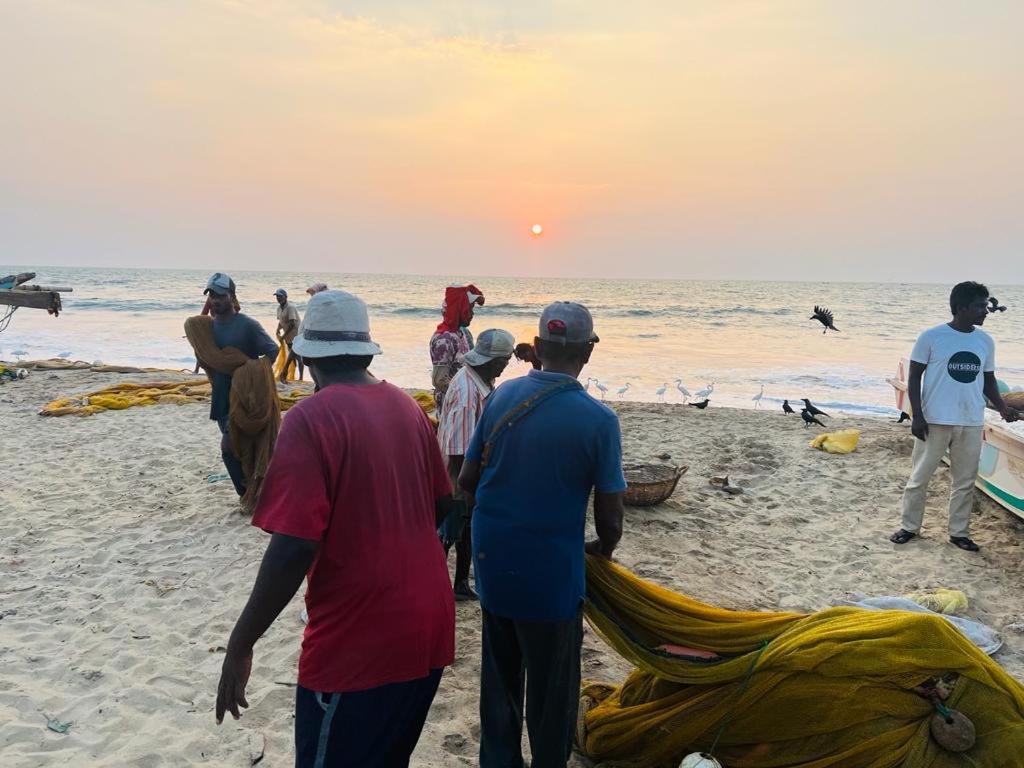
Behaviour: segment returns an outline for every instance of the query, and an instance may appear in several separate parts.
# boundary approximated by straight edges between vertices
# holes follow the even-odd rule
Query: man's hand
[[[929,426],[923,416],[916,414],[913,417],[911,425],[911,431],[915,438],[926,441],[929,430]]]
[[[608,560],[612,560],[611,552],[606,551],[605,547],[602,543],[600,539],[594,539],[586,543],[585,547],[585,551],[589,554]]]
[[[247,709],[249,705],[245,696],[245,689],[250,676],[253,656],[251,649],[243,652],[233,651],[229,649],[224,660],[218,688],[216,704],[216,722],[221,725],[226,711],[230,712],[236,721],[240,718],[239,706]]]
[[[1004,421],[1009,422],[1016,422],[1020,417],[1016,409],[1004,404],[1000,411],[1000,413]]]

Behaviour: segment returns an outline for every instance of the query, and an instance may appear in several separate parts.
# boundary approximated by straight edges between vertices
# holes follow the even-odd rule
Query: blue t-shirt
[[[616,493],[626,489],[621,463],[621,437],[617,415],[579,388],[548,397],[504,432],[493,447],[478,486],[472,528],[473,550],[476,586],[484,609],[510,619],[541,621],[567,620],[575,617],[585,594],[585,525],[589,492]],[[480,460],[484,442],[500,419],[529,396],[558,382],[570,380],[568,375],[532,370],[527,376],[504,383],[490,395],[465,456],[469,460]]]
[[[243,314],[236,314],[226,318],[215,316],[212,323],[215,342],[219,348],[232,347],[238,349],[249,357],[255,359],[262,356],[275,356],[278,352],[278,346],[257,321]],[[210,419],[217,420],[227,418],[229,413],[229,399],[232,379],[230,375],[212,371]]]

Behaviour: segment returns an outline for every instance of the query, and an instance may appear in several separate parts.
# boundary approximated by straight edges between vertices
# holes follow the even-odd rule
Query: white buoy
[[[709,754],[703,753],[693,753],[686,756],[680,765],[680,768],[723,768],[722,764]]]
[[[18,379],[23,379],[27,378],[28,374],[28,370],[24,368],[20,368],[16,370],[16,375]]]

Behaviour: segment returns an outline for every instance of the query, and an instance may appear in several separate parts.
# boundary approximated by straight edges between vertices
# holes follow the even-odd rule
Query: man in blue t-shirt
[[[209,297],[214,338],[219,348],[234,347],[253,359],[265,357],[271,365],[278,352],[278,346],[257,321],[237,311],[237,304],[235,284],[227,274],[215,273],[208,281],[204,294]],[[208,374],[211,381],[211,400],[210,419],[217,422],[222,435],[221,450],[223,461],[237,493],[240,497],[245,494],[246,483],[241,463],[235,454],[231,445],[228,425],[230,394],[232,379],[231,375],[209,369]]]
[[[586,393],[577,380],[598,341],[589,311],[579,303],[557,302],[544,309],[534,347],[543,368],[504,384],[491,393],[466,453],[459,484],[474,497],[473,560],[483,617],[480,714],[481,726],[480,767],[495,768],[523,765],[521,745],[524,690],[526,686],[526,720],[534,768],[565,767],[571,752],[579,701],[582,604],[585,594],[585,552],[610,558],[621,535],[625,484],[621,463],[621,437],[616,414]],[[591,490],[594,494],[595,540],[585,544],[586,511]]]

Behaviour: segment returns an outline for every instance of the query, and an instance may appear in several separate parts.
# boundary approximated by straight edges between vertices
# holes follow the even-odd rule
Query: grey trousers
[[[950,460],[951,482],[948,528],[950,537],[968,537],[970,518],[974,501],[974,486],[978,470],[982,445],[983,427],[929,425],[929,432],[926,441],[915,440],[912,458],[913,468],[903,495],[901,528],[914,533],[920,532],[924,516],[928,483],[948,449]]]

